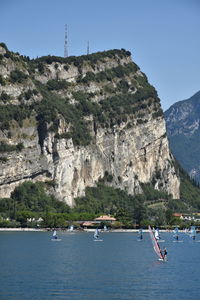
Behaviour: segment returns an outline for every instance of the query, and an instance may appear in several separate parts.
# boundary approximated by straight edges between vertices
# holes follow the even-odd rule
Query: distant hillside
[[[190,98],[186,100],[180,101],[171,106],[164,114],[166,122],[167,128],[167,132],[170,144],[171,151],[183,168],[187,171],[189,175],[197,181],[200,182],[200,130],[199,126],[200,122],[200,90]]]

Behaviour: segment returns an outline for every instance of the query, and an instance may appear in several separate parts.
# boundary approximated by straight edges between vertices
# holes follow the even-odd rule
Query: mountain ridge
[[[200,162],[199,158],[200,144],[200,130],[199,126],[200,122],[200,91],[199,91],[188,99],[177,102],[173,105],[164,113],[166,122],[168,136],[171,150],[174,155],[183,167],[188,173],[191,177],[200,182]]]

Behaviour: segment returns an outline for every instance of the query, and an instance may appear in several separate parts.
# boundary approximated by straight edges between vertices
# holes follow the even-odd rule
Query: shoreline
[[[6,231],[6,232],[10,231],[9,232],[46,232],[55,230],[52,228],[0,228],[0,232]],[[114,230],[110,230],[104,231],[105,230],[100,231],[103,233],[107,233],[111,232],[116,233],[128,233],[133,232],[138,233],[139,229],[112,229]],[[85,229],[81,230],[74,230],[74,232],[93,232],[96,230],[94,229]],[[62,229],[55,229],[58,231],[69,232],[69,230],[67,228],[66,230]],[[171,232],[174,230],[167,230],[161,229],[160,232]],[[143,233],[148,232],[150,231],[147,229],[143,229]],[[181,232],[183,231],[184,233],[184,230],[178,230]]]
[[[55,229],[47,228],[38,228],[40,229],[34,228],[0,228],[0,232],[3,231],[28,231],[32,232],[43,231],[52,231]],[[110,230],[106,231],[106,232],[138,232],[138,229],[113,229],[115,230]],[[81,230],[74,230],[74,232],[93,232],[96,230],[94,229],[85,229]],[[62,229],[58,229],[56,228],[57,232],[58,231],[68,232],[70,230],[66,229],[67,230]],[[148,230],[143,230],[143,232],[148,232]],[[105,232],[103,229],[102,232]]]
[[[38,228],[40,229],[34,228],[0,228],[0,231],[34,231],[32,232],[41,231],[48,231],[48,230],[44,228],[45,229]]]

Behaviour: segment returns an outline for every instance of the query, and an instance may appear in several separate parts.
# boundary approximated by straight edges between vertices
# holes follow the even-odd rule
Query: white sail
[[[178,234],[179,230],[178,231],[178,227],[177,227],[173,230],[174,234]]]
[[[74,230],[74,226],[72,225],[71,225],[69,230],[72,231]]]
[[[94,236],[94,238],[98,238],[99,237],[99,233],[98,229],[99,228],[95,229]]]
[[[149,227],[149,231],[153,246],[154,250],[158,256],[161,260],[164,260],[164,257],[161,250],[157,240],[156,241],[155,234],[154,235],[150,226]]]
[[[94,237],[93,241],[100,242],[104,241],[102,240],[104,239],[100,238],[100,233],[98,229],[99,228],[96,228],[94,233]]]
[[[158,240],[160,239],[159,230],[157,228],[155,231],[155,239]]]
[[[178,239],[179,231],[177,227],[173,230],[174,235],[173,235],[175,239],[179,240]]]
[[[191,226],[190,235],[194,240],[196,237],[196,230],[195,226]]]
[[[60,240],[62,239],[58,238],[56,230],[54,230],[53,233],[51,241],[59,241],[57,242],[62,241]]]

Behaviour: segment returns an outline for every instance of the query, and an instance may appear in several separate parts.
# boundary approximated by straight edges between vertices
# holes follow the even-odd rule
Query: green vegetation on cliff
[[[57,126],[61,114],[66,122],[71,125],[69,130],[66,134],[61,136],[63,138],[72,138],[75,145],[81,145],[85,146],[85,145],[89,144],[91,139],[89,130],[87,126],[87,122],[84,120],[84,116],[82,112],[78,106],[70,104],[67,98],[63,98],[57,95],[52,94],[45,86],[37,82],[37,86],[41,93],[43,97],[43,99],[35,108],[37,112],[37,119],[39,123],[39,131],[40,136],[42,134],[40,131],[44,128],[40,125],[45,122],[51,124],[51,128],[57,133]],[[56,137],[60,138],[61,137],[57,134]]]
[[[18,143],[17,145],[13,145],[7,144],[3,142],[0,142],[0,153],[2,153],[16,151],[20,152],[24,147],[22,143]]]
[[[181,166],[178,162],[179,161],[175,161],[176,171],[178,175],[179,173],[180,179],[180,199],[174,199],[169,201],[167,207],[174,212],[183,213],[192,213],[199,212],[200,210],[200,188],[198,183],[191,179],[187,173]]]
[[[162,114],[156,91],[148,82],[147,77],[139,71],[139,67],[135,63],[124,60],[122,64],[119,59],[127,59],[132,53],[123,49],[119,50],[115,49],[113,50],[95,53],[78,57],[71,57],[65,58],[53,56],[47,56],[31,60],[29,58],[10,52],[4,44],[2,44],[6,51],[3,57],[9,58],[15,62],[17,58],[16,69],[10,72],[10,76],[5,80],[1,75],[0,82],[3,85],[10,83],[16,85],[25,85],[27,80],[31,81],[36,88],[23,90],[18,97],[19,105],[13,105],[11,100],[14,100],[11,95],[4,92],[0,95],[0,99],[3,103],[0,107],[1,112],[0,119],[0,129],[9,131],[13,120],[23,127],[23,121],[33,115],[38,122],[38,127],[40,138],[40,142],[44,134],[44,128],[49,128],[56,133],[56,138],[72,138],[75,145],[80,145],[85,146],[92,142],[91,133],[91,121],[88,121],[88,116],[93,121],[95,130],[99,127],[110,128],[123,122],[127,121],[128,116],[132,118],[137,119],[140,124],[145,122],[141,116],[140,111],[145,109],[150,111],[151,105],[153,110],[152,115],[155,118]],[[61,79],[49,79],[45,85],[38,81],[34,77],[40,74],[44,76],[49,74],[48,65],[54,64],[56,73],[58,69],[58,63],[64,64],[64,69],[67,73],[70,65],[78,68],[79,74],[76,79],[76,83]],[[68,126],[68,130],[58,135],[59,120],[62,116]],[[115,60],[118,66],[105,68],[104,71],[98,71],[99,65],[108,63],[111,59]],[[92,93],[87,93],[85,87],[89,85],[93,80],[98,86],[98,92]],[[90,71],[83,73],[81,68],[89,65]],[[38,102],[37,97],[42,100]],[[101,99],[97,101],[94,97]]]
[[[120,49],[114,49],[112,50],[105,51],[103,52],[99,52],[87,55],[77,56],[79,57],[73,56],[71,56],[66,58],[55,56],[49,56],[51,55],[41,57],[33,60],[29,63],[34,67],[38,67],[41,64],[50,64],[54,63],[71,64],[73,63],[75,66],[80,67],[84,64],[85,61],[90,63],[91,65],[95,67],[95,64],[100,61],[107,58],[114,58],[117,56],[116,55],[121,58],[125,56],[129,56],[132,54],[124,49],[118,50]]]
[[[188,207],[188,211],[195,211],[199,212],[200,210],[200,191],[199,184],[194,181],[195,180],[191,180],[187,173],[185,172],[181,166],[179,166],[181,183],[180,188],[180,198]]]
[[[23,124],[23,120],[30,117],[32,112],[31,111],[31,107],[24,105],[15,105],[9,104],[7,105],[0,105],[0,112],[1,110],[0,117],[0,129],[3,130],[9,130],[9,129],[11,125],[11,121],[15,121],[22,127]]]

